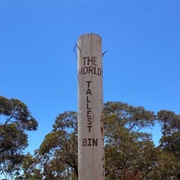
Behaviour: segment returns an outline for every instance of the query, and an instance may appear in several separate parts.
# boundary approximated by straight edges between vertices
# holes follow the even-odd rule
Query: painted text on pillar
[[[103,106],[102,83],[102,42],[101,37],[95,34],[85,34],[79,37],[78,44],[78,180],[104,180],[104,162],[103,131],[103,125],[102,121],[103,113]]]

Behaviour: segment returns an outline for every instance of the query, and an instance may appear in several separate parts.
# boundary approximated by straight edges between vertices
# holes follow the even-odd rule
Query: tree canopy
[[[108,102],[104,104],[104,119],[103,117],[105,137],[104,138],[105,160],[105,174],[107,180],[115,179],[122,180],[159,180],[180,179],[180,115],[168,110],[161,110],[157,113],[147,110],[143,107],[137,107],[121,102]],[[17,179],[36,180],[48,180],[67,179],[78,180],[78,151],[77,112],[73,111],[65,111],[57,116],[52,127],[52,129],[45,137],[39,148],[35,152],[33,155],[29,153],[24,156],[20,166],[22,174],[16,177]],[[10,123],[9,117],[12,117],[7,112],[5,124],[6,131],[11,132],[3,136],[8,140],[12,132],[15,133],[14,137],[18,140],[17,145],[21,149],[27,146],[27,142],[25,136],[21,136],[22,139],[17,138],[19,134],[24,132],[22,127],[28,127],[20,124],[18,127],[15,119]],[[158,146],[154,144],[151,134],[146,132],[144,128],[153,128],[155,123],[159,123],[161,127],[162,135]],[[29,113],[28,120],[34,120]],[[32,125],[29,130],[33,130]],[[8,148],[4,144],[3,148]],[[22,123],[28,121],[20,121]]]
[[[23,151],[28,145],[28,139],[27,135],[25,131],[30,131],[37,130],[38,124],[36,120],[33,117],[28,109],[28,108],[24,103],[17,99],[11,98],[13,99],[8,99],[2,96],[0,96],[0,172],[3,173],[7,173],[11,175],[16,172],[18,171],[14,171],[18,169],[18,165],[22,163],[24,156]]]
[[[148,111],[143,107],[135,107],[125,103],[119,102],[108,102],[104,104],[104,125],[105,135],[104,139],[105,157],[105,174],[107,180],[115,179],[126,180],[140,180],[140,179],[144,180],[148,179],[155,180],[168,179],[172,178],[177,179],[179,178],[180,161],[179,152],[179,130],[179,116],[170,111],[162,110],[156,113],[152,111]],[[40,167],[38,171],[28,170],[31,177],[36,176],[37,171],[37,176],[41,175],[41,179],[72,179],[76,180],[78,177],[78,163],[77,144],[78,146],[77,137],[77,112],[71,111],[67,111],[58,115],[53,125],[52,131],[48,133],[34,156],[35,162],[31,165]],[[161,125],[163,136],[161,137],[159,146],[155,146],[152,140],[152,135],[142,129],[153,126],[157,122]]]

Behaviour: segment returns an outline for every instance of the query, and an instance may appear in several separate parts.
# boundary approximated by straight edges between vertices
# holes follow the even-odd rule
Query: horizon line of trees
[[[161,110],[156,113],[152,111],[147,110],[143,107],[137,107],[121,102],[106,102],[104,105],[104,126],[105,134],[104,138],[105,160],[105,174],[106,180],[168,180],[172,179],[176,180],[180,180],[180,115],[168,110]],[[58,115],[54,122],[52,129],[45,137],[39,148],[33,154],[23,152],[28,145],[28,138],[27,131],[35,131],[38,127],[38,122],[31,114],[28,108],[24,103],[17,99],[10,99],[0,96],[0,178],[6,180],[60,180],[78,180],[78,155],[77,151],[78,147],[77,132],[77,112],[73,111],[66,111]],[[162,135],[160,139],[159,145],[155,146],[150,133],[143,131],[147,127],[154,127],[155,122],[160,124]]]

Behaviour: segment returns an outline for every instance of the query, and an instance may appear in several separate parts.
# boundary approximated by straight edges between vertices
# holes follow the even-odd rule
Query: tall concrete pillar
[[[84,34],[79,37],[78,42],[78,175],[78,180],[105,180],[104,159],[104,144],[103,140],[104,136],[103,124],[102,120],[103,116],[103,97],[102,88],[103,90],[102,79],[103,74],[102,67],[102,40],[100,36],[96,34]]]

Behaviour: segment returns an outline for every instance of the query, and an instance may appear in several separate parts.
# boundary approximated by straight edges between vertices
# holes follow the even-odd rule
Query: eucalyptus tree
[[[153,112],[145,110],[143,107],[137,107],[131,106],[125,103],[119,102],[108,102],[104,104],[104,115],[105,141],[106,169],[106,179],[113,179],[111,178],[119,179],[127,174],[130,174],[135,177],[137,173],[141,172],[140,176],[142,177],[146,176],[154,165],[154,160],[152,157],[154,153],[154,145],[152,141],[151,135],[140,131],[146,127],[153,126],[155,120],[155,116]],[[78,175],[77,148],[77,112],[68,111],[58,115],[56,119],[51,132],[47,134],[38,151],[38,155],[40,162],[43,172],[45,179],[77,179]]]
[[[13,177],[19,173],[19,166],[23,161],[24,156],[23,151],[28,145],[28,137],[26,133],[26,131],[30,131],[37,130],[38,124],[36,120],[33,117],[25,104],[19,100],[14,98],[10,99],[0,96],[0,172],[3,173],[7,173],[8,175]]]
[[[104,104],[104,138],[105,160],[105,174],[107,180],[115,179],[126,180],[153,180],[172,179],[170,178],[178,179],[180,175],[179,172],[180,167],[179,152],[179,115],[169,111],[162,110],[156,113],[152,111],[147,110],[143,107],[137,107],[121,102],[108,102]],[[34,160],[29,162],[33,166],[26,166],[26,176],[28,173],[33,177],[37,177],[41,176],[41,179],[50,179],[55,180],[57,179],[78,180],[78,157],[77,149],[78,151],[77,132],[77,112],[71,111],[66,111],[66,112],[59,114],[55,120],[51,132],[46,135],[38,150],[36,152],[34,156]],[[149,127],[153,128],[155,122],[159,122],[162,128],[162,135],[159,146],[155,146],[152,140],[152,135],[146,132],[145,129]],[[29,168],[35,166],[34,170]]]

